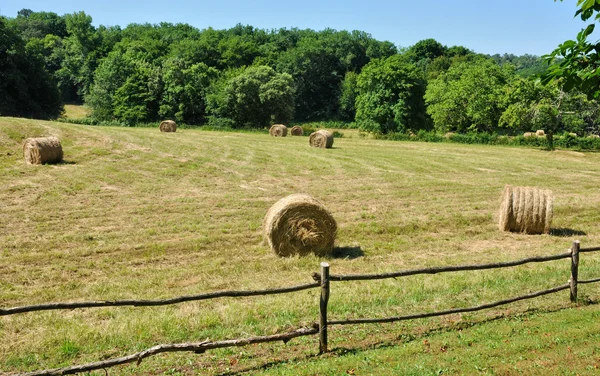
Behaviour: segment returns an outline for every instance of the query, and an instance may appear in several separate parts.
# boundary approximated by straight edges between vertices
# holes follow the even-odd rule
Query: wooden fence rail
[[[140,352],[123,357],[81,365],[32,372],[21,374],[23,376],[62,375],[79,373],[102,369],[135,362],[139,365],[143,359],[158,354],[168,352],[186,352],[203,353],[207,350],[210,349],[240,346],[246,346],[251,344],[278,341],[282,341],[286,343],[290,340],[298,337],[317,334],[319,331],[317,324],[312,327],[306,327],[297,329],[291,332],[267,336],[261,336],[230,340],[218,341],[212,342],[208,341],[176,344],[166,344],[158,345]]]
[[[415,269],[395,272],[376,274],[337,275],[333,274],[329,276],[330,281],[347,281],[370,280],[386,279],[410,276],[424,274],[435,274],[447,272],[472,271],[502,268],[518,266],[530,263],[538,263],[558,260],[572,257],[572,253],[568,252],[559,255],[535,257],[528,258],[515,261],[495,263],[442,267],[438,267]],[[317,276],[313,274],[313,279]]]
[[[0,316],[37,311],[48,310],[68,309],[102,307],[127,306],[141,307],[144,306],[155,306],[168,305],[186,302],[204,300],[225,297],[242,297],[281,294],[300,291],[319,287],[321,283],[310,283],[290,287],[259,290],[231,291],[224,291],[195,295],[183,296],[161,300],[126,300],[104,301],[73,302],[65,303],[52,303],[0,309]]]
[[[514,261],[497,263],[415,269],[396,272],[377,274],[338,275],[330,274],[328,263],[321,263],[321,274],[313,274],[314,283],[274,289],[238,291],[224,291],[204,294],[184,296],[161,300],[125,300],[43,304],[0,309],[0,316],[36,311],[49,310],[115,306],[155,306],[225,297],[242,297],[288,293],[320,287],[321,291],[319,299],[319,321],[311,326],[297,329],[295,331],[267,336],[262,336],[213,342],[208,341],[192,343],[158,345],[138,353],[118,358],[83,365],[26,373],[22,375],[64,375],[106,368],[132,362],[141,362],[144,358],[165,352],[186,351],[201,353],[209,349],[237,346],[276,341],[288,342],[291,338],[319,334],[319,353],[328,352],[328,341],[327,330],[329,325],[344,325],[392,322],[478,311],[550,294],[570,289],[570,301],[577,302],[577,284],[587,284],[600,282],[600,278],[578,281],[580,253],[584,253],[600,251],[600,247],[580,248],[579,241],[574,241],[569,252],[557,255],[534,257]],[[565,258],[571,258],[570,278],[567,284],[498,301],[465,308],[458,308],[441,311],[382,318],[362,318],[342,320],[329,320],[327,310],[330,293],[330,282],[374,280],[425,274],[492,269],[511,267],[527,264],[553,261]]]

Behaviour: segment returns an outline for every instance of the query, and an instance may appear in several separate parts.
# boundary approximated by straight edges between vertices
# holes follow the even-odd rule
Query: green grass
[[[337,246],[348,248],[327,259],[334,274],[383,272],[422,267],[505,261],[564,252],[576,238],[585,246],[599,246],[600,154],[512,147],[388,141],[348,136],[336,138],[333,149],[310,148],[306,137],[273,138],[265,134],[180,129],[169,135],[152,128],[100,127],[0,117],[0,306],[7,307],[47,302],[113,299],[156,299],[228,289],[261,289],[309,282],[323,260],[316,257],[280,259],[263,245],[261,225],[268,208],[283,196],[304,191],[323,201],[338,222]],[[517,373],[500,362],[518,366],[526,374],[542,373],[534,360],[519,361],[522,351],[507,348],[493,333],[518,328],[519,316],[539,323],[538,331],[562,338],[556,323],[582,319],[577,336],[593,338],[598,329],[591,319],[596,304],[572,310],[566,292],[483,312],[393,324],[332,328],[329,335],[333,354],[316,357],[316,337],[296,339],[285,346],[279,343],[190,354],[159,355],[139,365],[112,368],[109,374],[221,374],[230,371],[281,373],[327,374],[334,364],[337,374],[356,369],[356,374],[447,373]],[[66,366],[129,354],[162,343],[227,339],[280,332],[317,320],[318,290],[309,290],[288,295],[238,299],[222,299],[152,308],[110,308],[42,312],[0,317],[0,371],[12,372]],[[565,283],[569,276],[569,261],[564,261],[499,270],[401,278],[397,280],[333,283],[330,304],[331,319],[391,316],[479,304]],[[553,190],[555,196],[554,235],[535,236],[499,232],[495,221],[504,184],[537,186]],[[28,167],[22,157],[22,141],[27,137],[57,135],[63,144],[65,164]],[[568,367],[583,375],[596,361],[594,340],[566,339],[543,353],[555,360],[567,356],[565,345],[586,356],[570,358]],[[425,338],[436,345],[447,342],[463,363],[427,354],[414,355]],[[583,254],[579,278],[600,277],[600,256]],[[579,287],[582,300],[597,301],[598,286],[588,285]],[[454,337],[467,331],[481,347],[472,351]],[[546,345],[544,336],[523,335],[521,346]],[[557,373],[568,372],[558,362]]]

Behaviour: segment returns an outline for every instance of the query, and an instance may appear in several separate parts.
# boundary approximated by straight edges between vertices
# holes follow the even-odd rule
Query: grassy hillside
[[[305,192],[324,202],[338,222],[337,251],[328,261],[334,274],[380,272],[427,266],[503,261],[565,252],[575,238],[585,246],[600,246],[600,194],[600,154],[470,145],[383,141],[353,137],[336,138],[333,150],[310,149],[307,137],[272,138],[265,134],[217,132],[184,129],[172,134],[161,134],[157,128],[97,127],[0,117],[0,306],[7,307],[46,302],[115,299],[156,299],[228,289],[257,289],[307,283],[322,260],[316,257],[279,259],[264,245],[260,230],[265,213],[278,199],[292,193]],[[225,299],[153,308],[111,308],[31,313],[0,318],[0,371],[22,371],[71,365],[124,355],[161,343],[225,339],[275,333],[318,320],[317,289],[288,295],[261,298]],[[570,264],[567,260],[498,271],[459,273],[384,281],[333,284],[330,318],[379,317],[474,305],[566,283]],[[517,315],[535,309],[544,333],[557,334],[553,322],[574,318],[566,292],[481,313],[382,325],[330,329],[331,349],[367,349],[382,343],[402,345],[384,349],[409,365],[417,360],[405,346],[420,346],[424,332],[442,339],[461,328],[487,344],[494,340],[484,330],[496,331],[489,320],[506,315]],[[221,373],[241,370],[289,360],[309,374],[326,374],[316,360],[316,337],[294,340],[286,346],[281,343],[195,354],[156,356],[139,365],[112,369],[109,374],[158,373]],[[537,236],[499,232],[495,221],[504,184],[537,186],[553,190],[555,197],[553,234]],[[66,163],[58,165],[30,166],[24,163],[21,146],[25,137],[55,135],[61,139]],[[594,343],[577,343],[580,358],[574,358],[572,368],[583,372],[594,362]],[[580,278],[600,277],[600,256],[582,255]],[[523,351],[508,351],[497,341],[498,359],[517,362]],[[598,299],[598,286],[580,286],[580,296],[589,302]],[[481,358],[476,365],[491,372],[506,370],[489,358]],[[477,372],[449,360],[444,373]],[[352,369],[352,356],[336,357],[342,364],[335,374]],[[599,328],[581,324],[583,335],[595,336]],[[582,308],[582,318],[594,314],[595,305]],[[524,369],[537,373],[532,363],[522,362]],[[537,336],[523,335],[524,340],[534,341]]]

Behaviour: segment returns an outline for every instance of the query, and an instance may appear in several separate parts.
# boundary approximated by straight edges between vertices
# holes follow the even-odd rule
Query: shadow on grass
[[[433,335],[449,332],[459,332],[466,329],[477,327],[500,320],[521,321],[526,321],[535,315],[556,313],[574,308],[570,303],[564,305],[545,309],[531,308],[515,313],[508,313],[511,311],[499,312],[485,318],[465,321],[449,324],[442,324],[422,328],[425,330],[414,330],[410,333],[397,334],[397,330],[391,327],[388,334],[380,333],[376,336],[371,336],[364,340],[357,342],[350,341],[349,345],[332,348],[325,354],[319,354],[315,352],[298,354],[298,353],[258,364],[252,365],[234,370],[229,370],[216,374],[220,376],[230,376],[247,374],[293,363],[320,359],[324,357],[341,357],[356,354],[375,349],[382,349],[398,347],[404,344],[416,341],[422,341]],[[595,305],[599,304],[598,300],[584,298],[578,301],[581,306]]]
[[[583,236],[587,235],[585,232],[568,228],[552,228],[550,232],[550,236],[562,237]]]
[[[334,247],[333,251],[329,258],[338,259],[355,259],[359,257],[363,257],[364,253],[360,246],[353,246],[349,247]]]

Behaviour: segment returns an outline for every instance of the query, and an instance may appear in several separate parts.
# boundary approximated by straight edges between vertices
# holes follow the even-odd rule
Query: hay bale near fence
[[[326,130],[318,130],[318,131],[311,133],[309,137],[309,144],[311,147],[326,148],[331,148],[333,144],[334,138],[332,133]]]
[[[291,128],[291,135],[294,136],[303,136],[304,133],[302,127],[297,125]]]
[[[286,126],[282,124],[276,124],[272,125],[269,131],[269,134],[274,137],[286,137],[288,132],[288,131]]]
[[[324,256],[332,251],[337,229],[337,225],[333,217],[321,202],[306,194],[293,194],[277,201],[268,211],[264,219],[264,237],[268,245],[278,256],[285,257],[296,255],[307,255],[311,253],[320,256]]]
[[[501,231],[522,232],[532,234],[538,234],[549,233],[553,215],[553,198],[552,191],[548,190],[544,190],[534,187],[514,187],[506,184],[502,197],[499,219],[499,227]]]
[[[59,139],[55,137],[42,137],[40,138],[30,138],[26,139],[23,145],[23,150],[25,162],[29,164],[60,163],[63,159],[63,153],[61,144]]]
[[[166,120],[161,122],[159,128],[161,132],[176,132],[177,128],[175,121],[170,120]]]

